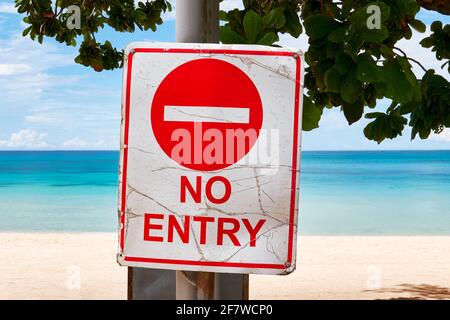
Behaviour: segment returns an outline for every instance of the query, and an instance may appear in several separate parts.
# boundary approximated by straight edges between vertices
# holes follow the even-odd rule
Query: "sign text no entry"
[[[298,51],[260,46],[230,46],[211,44],[163,44],[133,43],[126,50],[122,121],[119,214],[119,247],[118,261],[122,265],[166,269],[242,273],[288,274],[295,269],[298,202],[301,108],[302,55]]]

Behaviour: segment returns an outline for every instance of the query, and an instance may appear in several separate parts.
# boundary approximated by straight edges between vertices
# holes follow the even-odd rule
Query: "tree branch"
[[[446,0],[418,0],[416,1],[420,4],[419,5],[426,9],[438,12],[445,15],[450,15],[450,1]]]
[[[413,58],[409,57],[408,56],[403,50],[397,47],[393,47],[393,49],[395,49],[402,53],[402,54],[407,60],[415,62],[418,66],[420,66],[425,73],[428,71],[420,62]]]

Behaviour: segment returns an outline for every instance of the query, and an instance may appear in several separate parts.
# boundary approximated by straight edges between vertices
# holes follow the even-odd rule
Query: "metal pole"
[[[195,43],[219,43],[219,0],[176,0],[176,42]]]
[[[195,300],[200,299],[248,300],[248,275],[238,274],[228,274],[216,273],[176,271],[128,267],[128,299],[136,300],[191,299]],[[219,43],[219,0],[177,0],[176,7],[176,38],[178,42],[197,43]]]
[[[176,278],[176,297],[181,300],[184,299],[204,300],[213,299],[248,299],[248,275],[229,274],[225,274],[201,272],[190,272],[178,271]],[[219,0],[177,0],[176,5],[176,41],[188,43],[219,43]]]
[[[219,0],[177,0],[176,5],[176,41],[188,43],[215,43],[219,42]],[[176,278],[176,299],[181,300],[189,299],[196,300],[208,300],[214,298],[215,273],[178,271]]]

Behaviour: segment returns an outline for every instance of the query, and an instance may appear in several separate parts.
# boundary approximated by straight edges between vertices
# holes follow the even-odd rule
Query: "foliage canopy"
[[[412,38],[413,29],[422,33],[426,31],[426,25],[415,17],[422,7],[450,15],[450,7],[447,0],[347,0],[342,1],[324,0],[243,0],[243,8],[220,12],[220,18],[223,22],[220,28],[220,38],[222,43],[276,45],[280,34],[288,34],[297,39],[304,32],[309,38],[309,48],[305,54],[306,64],[303,130],[309,131],[318,127],[324,108],[340,107],[349,124],[357,122],[364,116],[371,121],[364,130],[366,137],[379,143],[386,139],[391,139],[401,135],[407,125],[412,128],[412,140],[418,135],[421,139],[427,139],[431,132],[439,133],[446,127],[450,127],[450,83],[432,70],[427,70],[396,46],[399,40]],[[134,0],[56,0],[15,0],[18,12],[25,15],[24,22],[29,25],[23,32],[23,36],[27,36],[42,43],[46,36],[70,46],[75,46],[81,41],[76,62],[99,71],[120,68],[123,60],[123,50],[117,49],[108,41],[101,43],[97,41],[95,35],[107,25],[118,32],[133,32],[137,29],[155,31],[158,25],[162,25],[162,14],[173,9],[168,0],[139,1],[136,5]],[[442,61],[442,67],[450,72],[450,25],[435,21],[431,26],[431,34],[419,43]],[[69,29],[66,22],[71,15],[66,8],[74,4],[81,8],[81,29]],[[373,18],[373,5],[380,9],[380,28],[369,28],[368,21]],[[385,112],[372,112],[380,99],[388,99],[392,102]],[[414,62],[424,69],[424,76],[418,79],[411,69]]]

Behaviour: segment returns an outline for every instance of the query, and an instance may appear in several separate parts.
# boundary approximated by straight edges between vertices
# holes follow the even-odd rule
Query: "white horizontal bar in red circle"
[[[203,106],[176,106],[166,105],[164,111],[164,121],[175,122],[173,121],[182,122],[193,122],[234,123],[249,124],[249,117],[250,109],[245,107],[244,108],[236,107]]]

